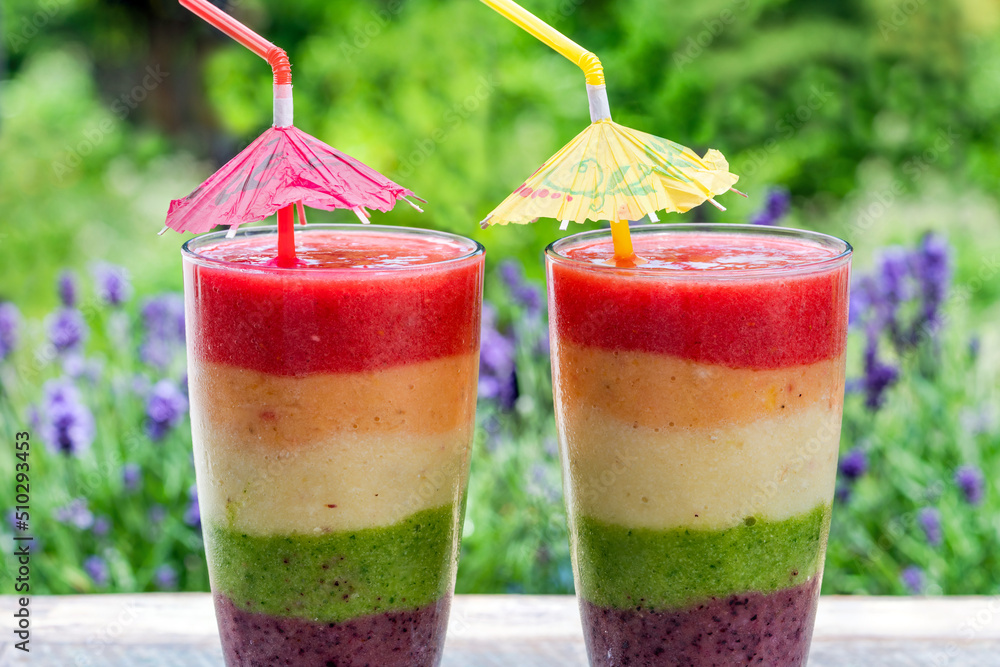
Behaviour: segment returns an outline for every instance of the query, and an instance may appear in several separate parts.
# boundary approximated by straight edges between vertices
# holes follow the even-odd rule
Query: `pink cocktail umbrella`
[[[202,233],[217,225],[229,225],[231,236],[241,224],[258,221],[278,211],[278,251],[276,262],[279,266],[295,266],[294,223],[293,209],[297,204],[300,222],[305,223],[304,206],[329,210],[344,208],[353,210],[362,222],[368,223],[368,208],[387,212],[402,198],[419,210],[418,206],[407,198],[415,195],[368,166],[294,127],[290,63],[285,52],[205,0],[179,0],[182,5],[262,57],[272,66],[274,77],[274,125],[187,196],[171,202],[164,229]]]

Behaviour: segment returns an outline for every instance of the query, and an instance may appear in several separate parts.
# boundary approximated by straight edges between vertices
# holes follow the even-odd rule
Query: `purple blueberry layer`
[[[687,609],[672,611],[656,611],[643,608],[619,609],[600,607],[584,599],[580,601],[588,653],[592,666],[671,667],[730,667],[734,665],[759,665],[789,667],[806,665],[818,598],[820,578],[816,576],[806,583],[771,594],[749,593],[711,599]]]
[[[227,596],[216,594],[214,598],[226,667],[261,667],[284,666],[307,667],[435,667],[441,660],[451,596],[413,611],[396,611],[359,617],[339,623],[326,623],[297,618],[250,612],[240,609]]]

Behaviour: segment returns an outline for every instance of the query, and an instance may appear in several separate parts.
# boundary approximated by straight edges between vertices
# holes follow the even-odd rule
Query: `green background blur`
[[[727,156],[750,200],[725,195],[726,214],[704,207],[673,219],[744,221],[761,205],[767,185],[789,187],[795,208],[784,224],[816,228],[846,237],[857,247],[856,266],[866,267],[873,248],[914,239],[929,229],[945,229],[958,254],[956,283],[968,282],[1000,247],[996,184],[1000,168],[1000,3],[989,0],[710,0],[704,2],[535,0],[526,5],[603,58],[614,117],[620,122],[702,150],[714,146]],[[170,1],[130,2],[87,0],[3,0],[3,40],[6,64],[0,99],[0,294],[33,315],[53,306],[56,271],[106,258],[128,266],[139,293],[180,286],[178,235],[157,236],[170,199],[183,196],[270,124],[270,74],[267,64]],[[476,223],[590,120],[581,71],[476,1],[239,0],[224,7],[288,51],[294,68],[296,125],[403,183],[429,201],[423,216],[404,207],[376,217],[378,222],[426,226],[466,233],[485,243],[493,261],[512,254],[522,257],[530,276],[540,277],[542,247],[559,235],[556,221],[482,231]],[[974,295],[977,312],[993,307],[1000,292],[996,279]],[[354,220],[352,214],[314,212],[311,221]]]
[[[855,245],[855,271],[866,274],[887,245],[913,246],[928,231],[940,231],[954,247],[952,293],[961,295],[933,372],[918,372],[925,357],[912,355],[885,408],[874,414],[849,395],[843,449],[864,446],[872,458],[871,472],[855,486],[855,498],[836,511],[824,592],[903,593],[898,570],[913,562],[925,568],[937,592],[990,594],[1000,591],[1000,493],[1000,286],[1000,3],[996,0],[604,0],[532,0],[527,7],[602,57],[615,120],[703,151],[712,147],[724,152],[749,199],[724,194],[725,214],[706,206],[668,220],[744,222],[763,205],[770,187],[788,188],[793,212],[780,223],[840,235]],[[57,305],[56,276],[67,267],[84,276],[96,260],[127,267],[138,296],[181,289],[179,234],[158,236],[170,199],[183,197],[271,123],[271,77],[267,64],[184,11],[175,1],[3,0],[0,82],[0,301],[12,300],[32,323],[27,350],[44,339],[40,322]],[[557,221],[481,230],[478,221],[589,121],[583,76],[576,67],[474,0],[385,2],[368,0],[236,0],[223,7],[288,51],[294,69],[296,125],[411,188],[428,202],[422,215],[403,205],[373,221],[444,229],[472,236],[486,245],[490,267],[515,257],[534,281],[542,280],[542,248],[560,235]],[[543,331],[529,331],[492,273],[485,294],[519,338],[518,381],[523,400],[505,420],[501,446],[477,440],[459,583],[462,592],[566,592],[571,589],[544,353],[530,352]],[[134,558],[138,579],[115,575],[111,590],[149,590],[152,567],[168,560],[187,563],[181,589],[206,586],[197,533],[185,527],[183,551],[165,538]],[[78,565],[98,544],[66,527],[50,530],[50,591],[96,591]],[[944,548],[929,547],[914,522],[930,488],[943,488]],[[952,480],[956,465],[977,460],[987,476],[987,501],[975,507],[959,499]],[[95,511],[135,510],[117,539],[123,553],[146,520],[140,509],[120,501],[114,482],[93,497]],[[105,418],[142,423],[141,405],[125,411],[102,394]],[[309,221],[356,221],[352,213],[310,211]],[[186,460],[189,434],[179,426],[173,451]],[[966,422],[979,412],[985,425],[972,436]],[[149,450],[150,469],[173,470]],[[182,514],[187,495],[176,495],[171,512]],[[494,417],[489,403],[480,405],[481,422]],[[852,354],[848,375],[859,375],[858,354]],[[22,387],[26,406],[41,391]],[[974,337],[978,353],[965,354]]]

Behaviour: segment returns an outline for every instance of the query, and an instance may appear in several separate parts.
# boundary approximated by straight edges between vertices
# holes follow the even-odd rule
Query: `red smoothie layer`
[[[277,375],[292,376],[320,373],[369,371],[477,351],[479,342],[480,296],[482,287],[483,254],[449,262],[472,252],[472,243],[402,233],[321,231],[297,233],[297,252],[301,263],[294,269],[273,268],[276,238],[272,235],[220,242],[196,249],[198,254],[210,261],[185,262],[185,281],[190,285],[187,306],[189,350],[200,359]],[[246,266],[234,272],[233,264]]]
[[[686,233],[634,234],[635,253],[649,261],[636,269],[618,269],[604,264],[613,253],[610,238],[584,242],[558,251],[574,262],[550,261],[549,283],[552,323],[558,337],[583,345],[608,349],[650,352],[736,368],[775,369],[839,357],[846,344],[846,320],[842,316],[848,296],[849,269],[845,263],[808,268],[834,258],[837,251],[809,241],[739,235]]]

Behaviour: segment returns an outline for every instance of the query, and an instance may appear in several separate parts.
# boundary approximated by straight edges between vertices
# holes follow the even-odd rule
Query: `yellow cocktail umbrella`
[[[720,152],[711,149],[701,158],[690,149],[670,141],[620,125],[611,119],[602,66],[598,58],[511,0],[482,0],[486,4],[578,65],[585,73],[592,123],[545,163],[483,220],[482,225],[532,222],[542,216],[562,221],[561,229],[566,229],[570,221],[582,223],[588,220],[610,222],[615,250],[613,262],[619,265],[633,265],[643,261],[633,252],[628,223],[646,216],[656,223],[658,211],[684,212],[707,201],[725,211],[713,198],[730,190],[739,178],[728,171],[728,163]]]

